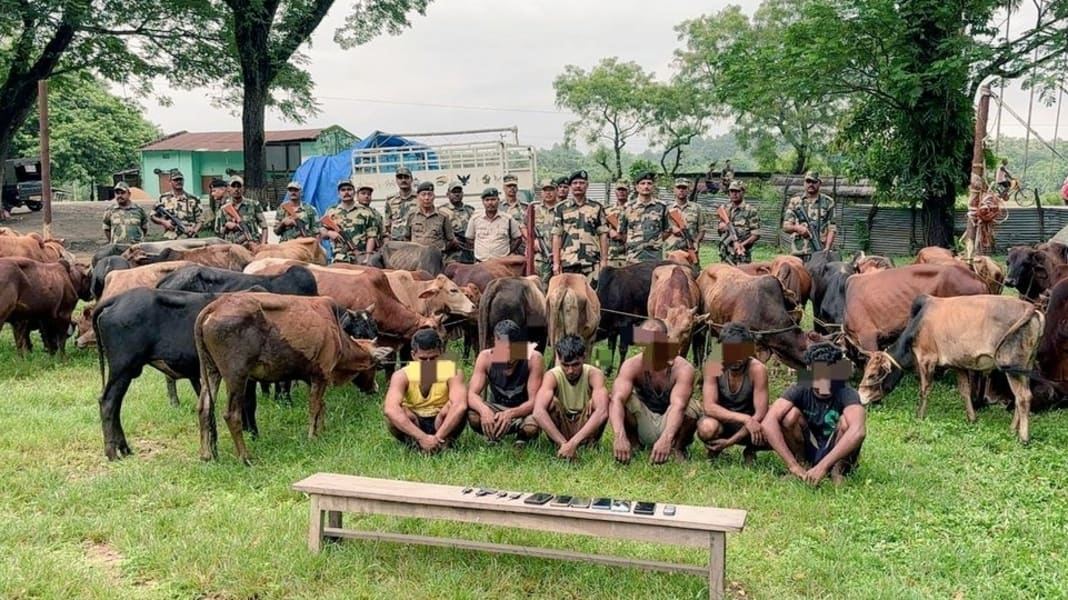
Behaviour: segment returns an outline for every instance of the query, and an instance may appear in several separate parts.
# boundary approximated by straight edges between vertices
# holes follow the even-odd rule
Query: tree
[[[54,77],[50,82],[49,99],[51,140],[50,145],[54,179],[65,184],[108,184],[115,170],[138,164],[138,147],[160,136],[159,128],[145,120],[137,107],[109,93],[104,83],[86,71]],[[12,142],[12,153],[19,156],[39,156],[39,116],[35,110],[30,114]]]
[[[650,98],[653,81],[652,75],[633,62],[620,62],[617,57],[605,58],[588,72],[574,65],[567,65],[563,73],[556,78],[553,84],[556,94],[556,106],[571,110],[579,118],[565,125],[565,140],[570,144],[580,135],[589,144],[598,146],[594,153],[594,159],[615,179],[621,178],[623,171],[622,152],[628,140],[644,132],[652,120]]]
[[[674,177],[682,163],[684,150],[693,140],[707,130],[709,119],[714,115],[711,107],[705,103],[693,85],[681,78],[676,78],[668,83],[654,83],[651,87],[650,99],[653,121],[657,124],[650,143],[662,147],[659,163],[665,175]]]

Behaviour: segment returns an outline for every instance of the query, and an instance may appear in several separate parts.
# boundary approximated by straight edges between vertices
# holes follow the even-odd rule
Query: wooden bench
[[[294,484],[293,489],[310,495],[309,549],[316,553],[321,550],[323,539],[356,538],[445,547],[546,558],[553,558],[707,576],[710,598],[724,598],[726,533],[742,531],[747,512],[738,510],[678,505],[675,517],[662,516],[662,504],[657,504],[656,515],[646,516],[590,508],[584,509],[525,504],[526,493],[519,499],[511,500],[493,495],[476,497],[473,492],[462,494],[463,487],[323,473],[318,473]],[[669,563],[522,546],[403,534],[351,530],[342,528],[342,516],[344,512],[450,520],[554,532],[626,539],[709,549],[709,563],[705,566]]]

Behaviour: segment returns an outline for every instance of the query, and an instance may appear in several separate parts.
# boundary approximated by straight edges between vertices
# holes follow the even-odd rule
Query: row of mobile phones
[[[535,505],[543,505],[548,504],[553,507],[590,508],[598,510],[607,510],[613,512],[632,513],[632,503],[627,500],[604,498],[593,499],[567,495],[555,495],[548,493],[535,493],[527,496],[524,500],[524,504]],[[519,499],[523,493],[513,493],[485,488],[465,488],[461,493],[466,494],[474,492],[475,497],[482,497],[490,495],[511,500]],[[633,502],[633,514],[640,515],[654,515],[656,510],[656,502]],[[664,505],[662,512],[663,516],[675,516],[676,507],[672,505]]]

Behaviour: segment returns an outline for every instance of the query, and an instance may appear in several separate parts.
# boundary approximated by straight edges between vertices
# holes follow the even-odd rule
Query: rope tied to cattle
[[[840,323],[834,323],[826,322],[814,316],[813,317],[813,323],[826,329],[831,330],[837,330],[841,331],[844,330],[844,324]]]

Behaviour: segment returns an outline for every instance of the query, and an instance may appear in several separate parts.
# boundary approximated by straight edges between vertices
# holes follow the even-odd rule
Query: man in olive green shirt
[[[131,202],[129,186],[126,182],[121,181],[114,186],[115,204],[108,207],[103,216],[103,229],[108,243],[125,243],[132,244],[142,242],[147,231],[148,221],[146,213],[141,207]]]
[[[435,198],[434,185],[431,181],[424,181],[417,186],[418,210],[409,213],[407,222],[408,236],[407,240],[437,249],[443,252],[456,246],[455,238],[452,226],[447,216],[435,208],[434,203]]]
[[[535,400],[533,415],[536,423],[558,447],[557,456],[564,459],[575,459],[580,446],[595,447],[602,437],[608,417],[609,399],[604,375],[601,370],[586,363],[587,355],[585,343],[581,337],[571,334],[560,339],[554,348],[557,366],[545,373]]]
[[[316,209],[311,205],[301,200],[302,186],[298,181],[292,181],[287,185],[288,199],[280,205],[275,214],[275,232],[279,237],[279,241],[287,241],[303,237],[315,237],[318,232],[318,218]]]

